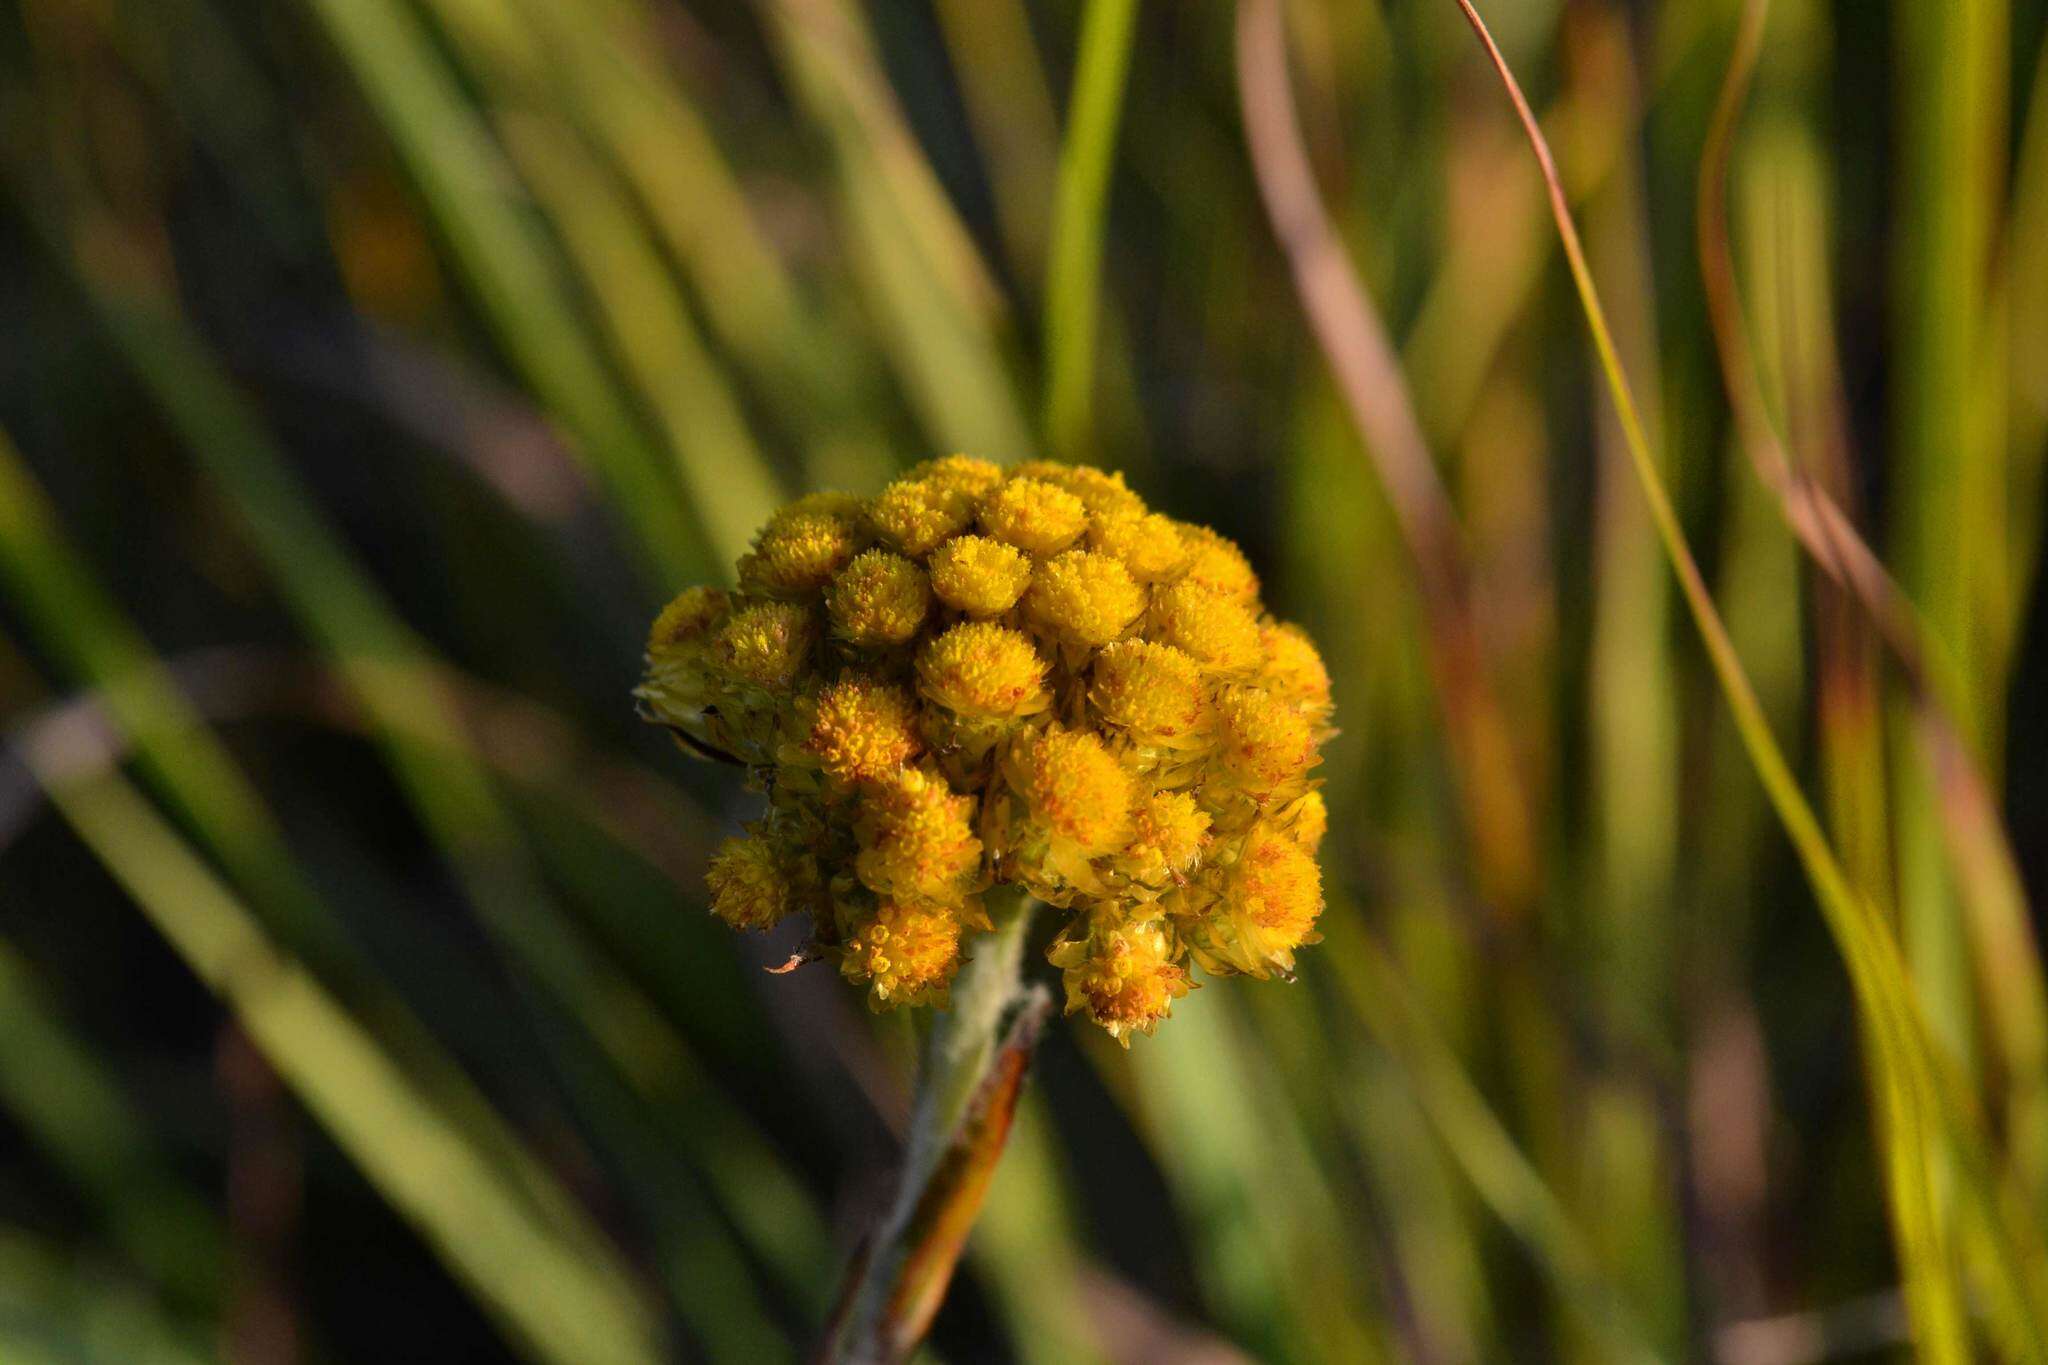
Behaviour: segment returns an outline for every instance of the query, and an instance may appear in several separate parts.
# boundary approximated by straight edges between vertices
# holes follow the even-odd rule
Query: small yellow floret
[[[797,907],[787,854],[773,841],[758,834],[725,839],[711,861],[707,874],[713,912],[735,930],[770,929]]]
[[[1253,670],[1263,658],[1257,622],[1249,610],[1235,599],[1185,578],[1154,591],[1149,638],[1178,647],[1211,671],[1241,674]]]
[[[1258,677],[1259,684],[1310,714],[1326,715],[1331,706],[1331,678],[1320,653],[1306,632],[1297,625],[1271,622],[1261,628],[1261,636],[1264,658]]]
[[[1006,475],[1003,469],[992,462],[960,454],[954,454],[918,463],[904,473],[903,478],[908,481],[924,480],[965,493],[977,499],[991,492],[1004,481]]]
[[[1183,525],[1182,529],[1192,551],[1185,575],[1186,580],[1214,590],[1242,603],[1255,603],[1259,593],[1259,580],[1242,550],[1232,541],[1209,528]]]
[[[1136,810],[1131,841],[1118,856],[1116,867],[1128,878],[1154,888],[1163,888],[1172,882],[1181,882],[1197,868],[1211,840],[1211,816],[1201,808],[1193,794],[1181,791],[1158,791],[1145,798]]]
[[[1087,511],[1079,497],[1051,483],[1029,478],[1011,478],[984,501],[979,516],[981,527],[992,536],[1038,556],[1052,555],[1072,544],[1087,527]]]
[[[1252,936],[1268,960],[1283,968],[1291,967],[1291,951],[1306,942],[1323,907],[1320,870],[1312,854],[1283,832],[1263,823],[1253,827],[1226,883],[1225,897],[1228,910],[1256,933]]]
[[[1089,858],[1117,850],[1130,839],[1133,778],[1094,733],[1053,727],[1028,737],[1013,748],[1005,773],[1030,811],[1054,836]]]
[[[1218,699],[1220,762],[1239,789],[1257,801],[1265,801],[1283,787],[1301,777],[1316,758],[1314,731],[1308,721],[1285,701],[1258,687],[1239,686],[1226,689]]]
[[[1187,970],[1175,961],[1172,944],[1159,920],[1095,927],[1092,932],[1055,946],[1050,959],[1062,968],[1069,1013],[1084,1012],[1126,1048],[1132,1032],[1152,1033],[1160,1020],[1169,1016],[1172,1003],[1192,989]]]
[[[972,819],[978,805],[974,797],[953,794],[944,779],[916,769],[902,769],[872,784],[854,830],[861,846],[854,868],[862,883],[879,895],[936,903],[956,903],[973,890],[980,868],[982,842],[973,832]]]
[[[647,645],[649,656],[657,656],[668,650],[702,641],[730,605],[729,595],[720,589],[700,586],[685,589],[662,609],[650,630]]]
[[[1033,563],[1023,551],[997,540],[977,535],[963,535],[941,545],[931,556],[928,565],[932,589],[942,602],[971,616],[988,617],[1002,614],[1015,604],[1030,583]]]
[[[1287,831],[1295,840],[1312,853],[1318,849],[1327,834],[1329,823],[1327,803],[1320,790],[1312,789],[1289,805],[1282,815]]]
[[[869,516],[879,535],[912,558],[922,558],[947,539],[966,529],[975,516],[975,496],[965,489],[930,478],[894,481],[876,498]]]
[[[959,624],[927,644],[919,657],[917,667],[923,693],[956,714],[973,719],[1007,719],[1037,714],[1050,703],[1045,687],[1048,666],[1026,635],[1012,629],[984,621]]]
[[[903,644],[915,636],[929,611],[931,594],[925,571],[910,560],[886,550],[872,549],[860,553],[834,580],[827,597],[835,634],[863,648],[882,648]]]
[[[917,729],[918,707],[915,699],[905,688],[854,675],[824,688],[815,699],[811,728],[802,746],[831,777],[849,785],[881,779],[900,771],[921,753],[924,745]]]
[[[896,1006],[949,1003],[949,987],[959,967],[960,917],[948,908],[903,903],[884,899],[871,917],[852,930],[842,947],[841,972],[848,981],[868,983],[870,1006],[877,1010]]]
[[[827,495],[828,500],[790,507],[776,514],[756,537],[753,548],[738,564],[739,581],[746,590],[778,596],[799,597],[821,590],[857,553],[862,543],[861,518],[856,510],[859,500],[850,505],[840,501],[845,495]]]
[[[1091,547],[1121,559],[1135,578],[1146,583],[1162,581],[1180,573],[1189,561],[1190,549],[1177,524],[1172,519],[1157,513],[1132,514],[1098,513],[1092,517],[1088,536]]]
[[[1107,554],[1072,549],[1038,565],[1024,603],[1025,615],[1043,632],[1065,643],[1089,647],[1104,645],[1122,635],[1146,608],[1147,596],[1121,561]]]
[[[1171,745],[1188,742],[1204,730],[1211,711],[1201,667],[1194,659],[1174,646],[1130,639],[1110,645],[1096,657],[1089,699],[1106,721],[1125,730],[1141,743]]]
[[[816,624],[809,609],[799,604],[775,601],[757,601],[733,611],[719,632],[713,649],[719,666],[735,680],[771,691],[790,688],[804,671],[816,634]]]
[[[1034,460],[1023,463],[1011,471],[1012,477],[1034,479],[1053,484],[1075,495],[1091,515],[1136,516],[1146,511],[1143,500],[1127,486],[1121,473],[1103,470],[1092,466],[1066,464],[1048,460]]]

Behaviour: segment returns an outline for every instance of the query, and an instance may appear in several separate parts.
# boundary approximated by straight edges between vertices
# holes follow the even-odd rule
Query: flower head
[[[1083,550],[1069,550],[1039,565],[1023,602],[1026,615],[1045,633],[1065,643],[1089,647],[1104,645],[1122,635],[1145,609],[1146,596],[1123,563],[1111,555]]]
[[[818,493],[770,517],[739,564],[740,590],[687,589],[662,609],[648,636],[639,707],[693,752],[743,763],[769,812],[719,849],[707,872],[713,912],[736,928],[763,928],[807,912],[816,955],[830,957],[876,1008],[947,1004],[952,981],[990,921],[988,897],[1030,895],[1067,916],[1049,954],[1063,974],[1070,1007],[1122,1041],[1152,1030],[1191,986],[1190,967],[1260,977],[1288,973],[1323,909],[1315,852],[1330,818],[1311,771],[1331,730],[1330,676],[1309,636],[1266,615],[1245,553],[1221,535],[1150,510],[1118,473],[1039,460],[1011,470],[959,454],[920,463],[872,498]]]
[[[936,477],[905,479],[891,484],[876,498],[869,514],[871,523],[883,539],[908,556],[921,558],[972,523],[975,509],[974,495],[967,490]]]
[[[1174,645],[1196,659],[1202,666],[1220,673],[1245,673],[1255,668],[1263,657],[1257,620],[1241,601],[1216,589],[1184,578],[1159,589],[1153,597],[1151,639]]]
[[[901,645],[915,637],[930,607],[931,592],[925,571],[907,558],[882,549],[870,549],[856,556],[833,581],[828,592],[828,606],[835,634],[857,646],[874,649]]]
[[[1032,715],[1044,710],[1050,699],[1045,686],[1049,666],[1026,635],[1010,628],[981,621],[960,624],[928,643],[916,662],[923,693],[953,713],[974,719],[1009,719]]]
[[[1066,548],[1081,536],[1087,525],[1087,509],[1079,497],[1054,484],[1033,478],[1013,478],[994,491],[981,505],[978,519],[986,534],[1036,555],[1047,556]]]
[[[801,905],[796,856],[787,848],[760,832],[725,840],[711,862],[707,876],[713,912],[735,930],[770,929]]]
[[[1084,1012],[1126,1048],[1132,1032],[1152,1033],[1160,1021],[1169,1016],[1173,1001],[1187,994],[1192,985],[1163,922],[1157,919],[1123,920],[1111,914],[1095,914],[1076,921],[1078,931],[1056,943],[1048,956],[1062,969],[1069,1013]]]
[[[933,593],[948,606],[969,616],[986,617],[1001,615],[1015,605],[1033,579],[1032,561],[1025,553],[1008,544],[979,535],[963,535],[948,541],[931,555],[928,566]]]
[[[799,597],[817,593],[859,552],[863,537],[861,518],[857,506],[829,501],[795,505],[775,515],[757,536],[752,550],[739,561],[739,582],[747,590],[773,596]]]
[[[811,705],[811,724],[801,747],[835,780],[847,785],[883,780],[898,772],[922,753],[923,743],[918,730],[919,709],[914,697],[905,688],[861,675],[849,675],[821,690]]]
[[[842,974],[847,980],[868,985],[870,1007],[879,1010],[900,1005],[948,1004],[949,990],[960,960],[961,917],[945,908],[883,899],[869,914],[859,919],[846,935],[840,964]]]

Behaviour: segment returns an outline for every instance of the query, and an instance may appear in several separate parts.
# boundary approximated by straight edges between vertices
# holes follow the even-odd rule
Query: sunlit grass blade
[[[1084,11],[1054,203],[1043,331],[1046,360],[1045,427],[1050,450],[1061,459],[1088,460],[1093,454],[1093,395],[1103,247],[1109,183],[1131,49],[1139,10],[1138,0],[1089,0]]]
[[[720,564],[736,562],[782,495],[727,380],[697,334],[683,299],[630,210],[592,166],[587,150],[553,123],[510,115],[503,120],[502,135],[569,250],[622,363],[673,452],[679,480],[707,530],[710,545]]]
[[[564,1078],[583,1088],[580,1099],[615,1117],[625,1117],[605,1091],[616,1078],[656,1114],[682,1112],[678,1098],[695,1069],[687,1046],[642,989],[554,904],[521,832],[467,745],[421,743],[422,732],[458,741],[466,734],[448,695],[421,679],[431,676],[427,649],[353,563],[234,388],[225,381],[177,320],[135,300],[94,291],[89,295],[119,349],[233,506],[293,612],[333,658],[374,723],[379,745],[424,825],[446,856],[481,924],[511,961],[560,1008],[571,1029],[541,1032],[552,1045],[571,1050],[558,1059]],[[726,1294],[708,1323],[761,1342],[762,1325]],[[573,1053],[585,1040],[607,1056],[603,1076]],[[673,1265],[670,1284],[694,1295],[703,1285]],[[89,292],[105,282],[86,279]]]
[[[120,1361],[124,1365],[199,1365],[212,1358],[202,1331],[174,1319],[162,1306],[114,1271],[56,1246],[22,1227],[0,1227],[0,1355],[14,1365],[74,1365],[82,1359]]]
[[[1782,358],[1781,404],[1814,450],[1818,476],[1796,467],[1764,395],[1766,373],[1748,339],[1738,292],[1726,201],[1731,145],[1769,16],[1768,0],[1748,0],[1709,131],[1699,178],[1698,246],[1709,314],[1725,385],[1749,461],[1811,559],[1845,595],[1837,610],[1853,606],[1895,658],[1905,678],[1921,754],[1910,757],[1899,802],[1903,841],[1911,845],[1926,820],[1938,820],[1965,918],[1991,1039],[2004,1070],[2012,1144],[2038,1198],[2048,1191],[2048,990],[2026,895],[2002,817],[1957,711],[1962,690],[1941,680],[1944,650],[1826,487],[1849,488],[1846,422],[1829,380],[1802,371],[1831,365],[1832,335],[1806,321],[1803,353]],[[1873,699],[1864,698],[1860,717],[1842,714],[1852,697],[1829,691],[1822,714],[1833,752],[1848,766],[1843,818],[1865,833],[1848,848],[1850,866],[1867,868],[1870,881],[1858,882],[1881,908],[1889,903],[1891,880],[1882,831],[1869,828],[1883,816],[1881,757],[1841,755],[1841,742],[1869,747],[1879,742]],[[1823,274],[1814,248],[1803,261],[1784,267],[1782,287],[1765,296],[1766,316],[1778,311],[1776,295],[1804,287]],[[1779,146],[1793,183],[1786,192],[1810,203],[1818,199],[1809,162],[1789,146]],[[1760,241],[1805,240],[1813,234],[1774,220],[1754,234]],[[1939,893],[1927,880],[1943,870],[1908,862],[1922,897]],[[1831,637],[1856,629],[1853,622],[1832,626]]]
[[[136,1106],[91,1047],[73,1031],[12,945],[0,943],[0,1098],[18,1126],[44,1150],[52,1164],[97,1205],[115,1243],[170,1301],[193,1307],[219,1304],[225,1263],[220,1222],[197,1191],[178,1177]]]
[[[761,0],[759,5],[795,96],[832,149],[840,208],[851,239],[852,269],[880,315],[885,345],[931,440],[1000,461],[1021,458],[1035,449],[1002,351],[999,300],[988,272],[895,102],[860,10],[844,0]]]
[[[665,466],[597,358],[600,352],[560,287],[544,242],[509,189],[516,179],[417,20],[394,0],[305,0],[375,108],[443,233],[481,309],[496,328],[506,351],[546,408],[567,426],[573,443],[637,536],[637,549],[659,592],[675,581],[705,578],[716,565]]]
[[[1032,12],[1025,0],[936,0],[933,8],[995,194],[1004,243],[1016,274],[1027,283],[1041,278],[1050,226],[1045,209],[1053,194],[1059,138],[1056,114],[1031,27]]]
[[[54,512],[4,432],[0,432],[0,572],[48,651],[95,689],[107,731],[121,735],[148,781],[157,787],[207,851],[271,921],[271,932],[284,934],[286,949],[339,982],[409,1073],[456,1124],[534,1200],[537,1213],[571,1236],[596,1235],[554,1178],[539,1165],[403,1001],[381,982],[361,948],[339,923],[300,870],[268,806],[156,657],[59,532]],[[609,1243],[597,1236],[591,1254],[609,1255]]]
[[[536,1359],[569,1364],[654,1362],[663,1358],[659,1329],[631,1277],[616,1263],[591,1256],[595,1238],[562,1239],[470,1149],[466,1140],[296,961],[280,953],[234,896],[134,789],[116,775],[78,778],[68,772],[62,733],[45,733],[23,753],[68,821],[197,974],[221,996],[288,1083],[375,1183]]]
[[[1394,1060],[1451,1157],[1489,1209],[1520,1238],[1552,1284],[1559,1301],[1618,1360],[1649,1361],[1661,1358],[1632,1308],[1595,1257],[1590,1242],[1502,1124],[1414,1000],[1410,988],[1382,947],[1358,927],[1356,907],[1338,906],[1330,918],[1330,944],[1338,982],[1349,1007]]]
[[[1967,1360],[1972,1348],[1955,1261],[1960,1249],[1932,1187],[1931,1161],[1945,1139],[1962,1172],[1983,1244],[1994,1261],[1991,1287],[2006,1340],[2033,1355],[2048,1353],[2048,1332],[2043,1328],[2036,1230],[2009,1215],[1964,1096],[1956,1091],[1927,1028],[1890,927],[1848,883],[1775,740],[1687,544],[1642,427],[1545,140],[1510,70],[1470,0],[1456,0],[1502,81],[1544,174],[1568,264],[1653,517],[1753,765],[1798,855],[1850,973],[1872,1058],[1898,1248],[1919,1342],[1935,1360]]]

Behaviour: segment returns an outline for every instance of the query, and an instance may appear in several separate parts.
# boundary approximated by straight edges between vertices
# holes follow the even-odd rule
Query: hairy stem
[[[1023,983],[1021,965],[1033,902],[1019,893],[990,897],[994,931],[976,941],[953,986],[951,1008],[935,1013],[922,1054],[912,1115],[896,1197],[852,1265],[820,1359],[833,1365],[884,1365],[904,1359],[924,1336],[941,1300],[1003,1150],[1026,1065],[1052,1001],[1043,987]]]

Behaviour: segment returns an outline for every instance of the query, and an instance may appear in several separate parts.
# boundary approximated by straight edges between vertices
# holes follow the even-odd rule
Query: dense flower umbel
[[[1213,974],[1284,975],[1313,931],[1323,903],[1315,853],[1328,817],[1311,771],[1330,732],[1330,677],[1307,634],[1263,615],[1257,577],[1240,548],[1214,532],[1150,511],[1116,474],[1038,460],[1012,470],[954,455],[921,464],[873,498],[815,494],[776,513],[738,566],[739,592],[688,588],[660,614],[650,634],[641,709],[695,752],[744,763],[769,809],[711,862],[712,910],[736,929],[759,929],[808,913],[817,949],[867,990],[875,1008],[947,1002],[950,982],[988,923],[983,893],[1011,886],[1070,914],[1048,953],[1064,975],[1070,1011],[1084,1012],[1120,1041],[1151,1029],[1190,988],[1189,962]]]

